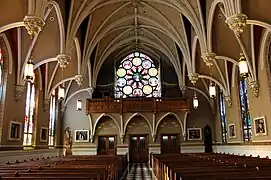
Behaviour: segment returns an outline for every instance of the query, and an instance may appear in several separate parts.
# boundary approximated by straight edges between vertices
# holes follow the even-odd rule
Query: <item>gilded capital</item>
[[[259,92],[260,86],[259,81],[250,81],[252,82],[248,82],[250,83],[248,84],[253,93],[254,98],[255,97],[259,97]]]
[[[69,63],[71,59],[71,57],[69,55],[65,54],[60,54],[57,56],[57,60],[61,69],[66,68]]]
[[[190,80],[192,84],[196,84],[196,82],[197,82],[199,78],[199,74],[197,73],[190,73],[189,76],[189,80]]]
[[[15,91],[14,89],[15,93],[15,101],[19,102],[18,101],[22,98],[21,97],[25,91],[25,89],[26,89],[24,85],[15,85]]]
[[[37,16],[29,15],[28,15],[24,17],[23,22],[28,33],[31,37],[33,37],[39,34],[42,30],[45,25],[45,21],[41,18]]]
[[[245,27],[246,27],[247,23],[247,16],[244,14],[235,14],[227,18],[225,22],[227,23],[230,29],[234,31],[235,35],[236,34],[239,38],[243,32]]]
[[[216,54],[212,52],[207,52],[203,54],[201,55],[203,56],[201,56],[203,60],[207,66],[212,66],[214,61],[215,61]]]
[[[75,80],[78,86],[82,86],[84,79],[83,75],[79,74],[77,75],[75,75]]]
[[[93,93],[95,88],[94,87],[90,87],[86,90],[89,92],[89,93],[91,97]]]

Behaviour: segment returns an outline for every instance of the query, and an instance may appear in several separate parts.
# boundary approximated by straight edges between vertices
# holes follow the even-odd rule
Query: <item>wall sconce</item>
[[[64,86],[60,85],[58,89],[58,99],[60,100],[64,100],[65,94],[65,90]]]
[[[77,106],[76,110],[79,111],[83,110],[82,109],[82,100],[81,99],[77,99]]]

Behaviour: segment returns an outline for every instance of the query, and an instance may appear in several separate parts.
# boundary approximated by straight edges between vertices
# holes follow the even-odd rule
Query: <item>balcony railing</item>
[[[182,98],[133,98],[119,99],[109,98],[105,98],[103,99],[87,99],[86,102],[86,112],[87,114],[96,113],[126,113],[131,112],[129,113],[144,112],[166,112],[185,111],[189,111],[188,105],[186,99]]]

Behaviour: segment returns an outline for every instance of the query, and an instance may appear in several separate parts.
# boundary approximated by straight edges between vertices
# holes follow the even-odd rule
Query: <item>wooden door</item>
[[[134,163],[139,162],[148,162],[148,142],[147,135],[131,135],[130,138],[130,145],[129,150],[130,158],[130,162]]]
[[[116,150],[115,145],[116,141],[114,140],[116,139],[115,136],[99,136],[98,139],[98,153],[96,154],[101,155],[115,155]]]
[[[180,148],[179,135],[177,134],[165,134],[161,135],[161,154],[176,154],[180,153]]]

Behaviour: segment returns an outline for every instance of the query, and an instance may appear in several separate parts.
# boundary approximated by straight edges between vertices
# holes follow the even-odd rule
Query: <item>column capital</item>
[[[253,93],[254,98],[255,97],[259,97],[259,92],[260,86],[259,81],[252,81],[248,83],[249,86]]]
[[[191,73],[187,76],[189,76],[189,80],[190,80],[192,84],[196,84],[197,80],[198,82],[199,74],[197,73]]]
[[[231,96],[225,96],[225,100],[228,104],[229,107],[232,107],[232,100]]]
[[[83,75],[82,74],[79,74],[75,75],[75,80],[78,86],[82,86],[84,79]]]
[[[15,85],[15,90],[14,88],[15,93],[14,91],[15,95],[15,101],[18,101],[16,102],[20,101],[22,95],[25,91],[26,88],[25,85]]]
[[[62,68],[66,68],[69,63],[71,59],[71,56],[70,56],[66,54],[58,54],[60,55],[56,55],[58,56],[56,57],[60,67]]]
[[[28,33],[31,37],[34,37],[40,33],[45,25],[45,21],[41,18],[37,16],[32,15],[28,15],[24,17],[23,22]]]
[[[247,23],[247,21],[248,17],[244,14],[239,13],[235,14],[227,18],[225,22],[226,22],[231,30],[235,33],[237,37],[240,37],[243,32],[245,27],[246,27]]]
[[[86,90],[89,92],[89,93],[91,97],[95,89],[94,87],[90,87]]]
[[[205,52],[207,53],[203,53],[201,57],[202,57],[203,60],[207,66],[212,66],[214,61],[215,61],[216,54],[212,52]]]

